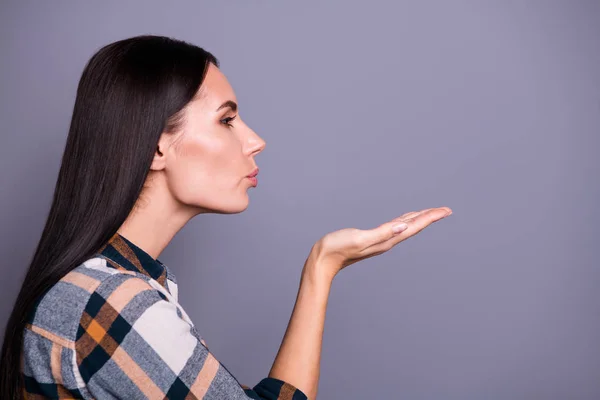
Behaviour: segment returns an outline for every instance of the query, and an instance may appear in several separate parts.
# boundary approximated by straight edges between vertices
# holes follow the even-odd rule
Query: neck
[[[119,233],[154,258],[157,259],[176,234],[198,211],[182,204],[173,198],[167,189],[154,180],[153,187],[146,187],[144,192],[141,196],[128,217],[118,230]]]

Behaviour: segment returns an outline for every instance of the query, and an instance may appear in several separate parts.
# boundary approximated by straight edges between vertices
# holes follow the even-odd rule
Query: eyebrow
[[[231,100],[227,100],[229,101],[225,101],[216,111],[218,111],[222,109],[227,107],[231,108],[232,112],[236,112],[238,108],[238,107],[237,103]]]

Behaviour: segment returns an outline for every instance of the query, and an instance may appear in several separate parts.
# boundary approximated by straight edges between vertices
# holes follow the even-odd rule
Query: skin
[[[253,187],[247,177],[256,167],[255,156],[265,148],[266,142],[244,123],[237,111],[230,106],[219,108],[228,101],[237,102],[235,94],[224,74],[211,63],[204,82],[195,99],[184,108],[184,122],[178,132],[164,132],[159,140],[146,183],[136,205],[118,231],[153,257],[157,258],[179,230],[194,216],[204,213],[235,214],[245,210],[249,205],[248,188]],[[399,243],[418,233],[431,224],[451,214],[448,207],[438,207],[404,214],[369,230],[349,228],[329,233],[316,241],[304,263],[295,305],[285,334],[269,375],[298,387],[311,399],[316,399],[320,370],[320,360],[327,302],[334,277],[344,268],[361,260],[384,253]],[[400,232],[394,232],[392,226],[404,221],[408,225]]]

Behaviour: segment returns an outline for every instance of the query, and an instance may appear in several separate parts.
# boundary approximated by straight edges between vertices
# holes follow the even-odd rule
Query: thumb
[[[373,229],[365,231],[365,235],[369,243],[369,245],[373,245],[384,242],[404,231],[408,228],[408,224],[401,220],[394,220],[383,224]]]

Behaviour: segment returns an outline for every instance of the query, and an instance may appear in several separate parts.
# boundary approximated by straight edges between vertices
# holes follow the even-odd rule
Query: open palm
[[[315,248],[318,252],[321,260],[327,260],[329,265],[333,265],[338,271],[333,271],[334,275],[340,270],[347,266],[357,262],[383,253],[389,250],[399,243],[415,235],[433,223],[438,221],[453,213],[449,207],[439,207],[406,213],[373,229],[365,230],[354,228],[348,228],[329,233],[323,237],[315,244]],[[401,223],[407,224],[401,231],[395,232],[393,228]]]

